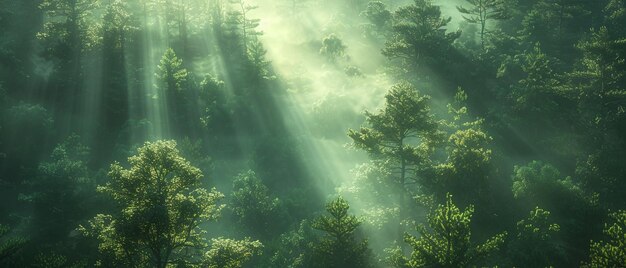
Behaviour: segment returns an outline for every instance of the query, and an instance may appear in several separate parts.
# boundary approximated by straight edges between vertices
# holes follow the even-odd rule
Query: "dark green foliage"
[[[467,8],[461,6],[457,6],[458,11],[463,14],[463,18],[470,23],[479,24],[480,26],[479,37],[481,42],[481,46],[484,51],[485,47],[485,35],[487,32],[486,28],[487,24],[490,20],[499,20],[506,19],[508,16],[504,0],[465,0],[473,7]]]
[[[331,268],[348,267],[371,267],[372,265],[369,255],[368,248],[366,240],[358,241],[356,237],[356,230],[362,222],[357,217],[348,214],[349,204],[342,198],[340,197],[326,204],[326,210],[329,215],[324,215],[317,218],[312,222],[312,228],[325,232],[325,236],[313,247],[313,253],[311,267],[327,267]]]
[[[555,266],[563,257],[563,245],[559,243],[558,235],[561,227],[556,223],[552,223],[549,211],[537,207],[530,212],[529,218],[517,222],[516,230],[516,234],[509,243],[507,254],[511,257],[513,264],[517,267],[548,267]]]
[[[77,135],[73,135],[55,147],[50,156],[49,160],[41,163],[38,169],[39,176],[30,182],[30,191],[22,194],[19,198],[32,205],[33,213],[31,232],[35,241],[47,240],[60,242],[67,238],[80,222],[88,218],[89,210],[94,208],[87,202],[95,193],[95,182],[93,178],[93,174],[89,169],[86,162],[89,157],[90,149],[83,144]]]
[[[269,239],[276,231],[281,229],[281,223],[285,222],[286,218],[282,210],[282,205],[279,199],[271,197],[268,189],[257,176],[253,171],[250,170],[238,175],[233,182],[233,191],[229,208],[233,210],[234,215],[238,222],[241,224],[253,234],[256,234]]]
[[[366,0],[52,0],[30,1],[0,0],[0,267],[383,267],[377,261],[391,244],[389,263],[402,267],[623,267],[623,213],[626,200],[626,9],[624,0],[467,0],[463,1],[403,0],[370,1]],[[228,191],[226,217],[217,222],[220,194],[214,187]],[[347,197],[329,203],[325,213],[323,198],[337,193]],[[417,232],[406,233],[408,225],[418,225]],[[358,151],[342,147],[349,141]]]
[[[451,43],[460,36],[460,32],[447,32],[446,26],[450,22],[451,18],[446,18],[442,17],[440,8],[427,0],[415,0],[414,4],[401,7],[394,14],[394,21],[391,36],[386,43],[382,53],[391,60],[398,63],[398,67],[402,68],[397,72],[403,77],[407,77],[410,79],[415,79],[416,72],[424,71],[426,67],[442,64],[445,60],[446,56],[451,49]]]
[[[326,57],[330,62],[334,62],[338,60],[338,58],[345,56],[345,51],[346,47],[343,43],[341,39],[336,36],[335,34],[331,34],[322,40],[322,46],[320,49],[320,54]]]
[[[13,237],[9,236],[10,228],[4,225],[0,224],[0,265],[5,265],[9,266],[12,265],[15,257],[20,251],[24,246],[27,240],[17,237]]]
[[[309,221],[305,220],[297,225],[295,229],[281,235],[278,239],[278,244],[277,249],[271,257],[270,259],[271,267],[286,267],[290,268],[305,267],[311,263],[311,253],[317,239],[316,235]]]
[[[386,35],[391,26],[392,20],[392,13],[388,10],[386,4],[380,1],[372,1],[367,4],[367,8],[360,15],[364,17],[370,22],[366,29],[367,33],[373,36],[382,36]]]

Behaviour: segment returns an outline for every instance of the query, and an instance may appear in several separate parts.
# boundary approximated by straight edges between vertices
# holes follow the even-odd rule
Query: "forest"
[[[562,267],[626,267],[626,0],[63,0],[0,0],[0,267],[154,267],[266,268]]]

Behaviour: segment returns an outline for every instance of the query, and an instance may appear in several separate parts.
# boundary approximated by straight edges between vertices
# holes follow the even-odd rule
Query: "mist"
[[[39,1],[0,1],[0,263],[2,267],[531,267],[620,267],[624,264],[626,124],[623,0],[606,0],[590,2],[487,0],[430,1],[426,0],[129,0],[43,0]]]

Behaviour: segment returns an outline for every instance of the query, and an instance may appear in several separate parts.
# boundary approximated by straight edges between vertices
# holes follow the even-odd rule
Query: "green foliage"
[[[551,222],[549,211],[537,207],[530,212],[529,218],[517,222],[516,231],[516,235],[508,245],[508,255],[512,258],[513,264],[517,267],[552,267],[562,259],[564,252],[558,238],[560,227],[558,224]]]
[[[255,255],[260,254],[263,246],[258,240],[253,241],[249,238],[242,240],[235,240],[223,238],[212,239],[210,248],[204,255],[203,267],[214,268],[242,268],[246,262],[247,262]]]
[[[75,54],[80,48],[88,48],[98,43],[97,31],[94,27],[93,18],[92,14],[99,6],[99,0],[43,0],[39,6],[44,13],[45,19],[42,31],[37,34],[38,38],[46,40],[56,40],[56,43],[60,43],[69,46]]]
[[[610,225],[605,223],[604,232],[608,239],[606,240],[597,242],[591,241],[590,252],[590,261],[582,264],[582,267],[588,267],[592,268],[599,267],[626,267],[626,211],[621,210],[610,215],[614,222]]]
[[[515,86],[511,95],[514,101],[516,109],[539,117],[548,113],[553,113],[559,109],[559,97],[563,97],[563,93],[558,90],[559,83],[553,70],[552,61],[546,54],[541,51],[539,44],[536,44],[534,49],[516,57],[525,76],[525,77],[519,80]]]
[[[269,236],[285,220],[281,214],[282,205],[279,199],[271,197],[268,189],[252,170],[250,170],[238,175],[233,182],[233,190],[230,206],[238,222],[250,230],[254,234]]]
[[[217,129],[226,118],[228,115],[225,91],[225,83],[218,79],[209,75],[204,78],[200,85],[199,93],[200,97],[200,106],[202,110],[200,120],[202,125],[212,130]]]
[[[397,267],[469,267],[481,264],[486,257],[498,250],[504,241],[505,233],[494,236],[490,238],[483,244],[475,245],[470,242],[471,234],[470,224],[474,208],[470,206],[462,212],[452,201],[452,196],[448,193],[445,204],[440,204],[428,217],[428,229],[422,225],[417,225],[417,230],[420,235],[419,237],[409,234],[405,234],[405,242],[409,244],[413,250],[410,258],[398,255],[401,252],[391,251],[396,256],[392,256],[393,265]]]
[[[20,199],[33,205],[33,232],[37,240],[45,238],[54,241],[65,239],[72,230],[77,226],[79,222],[87,218],[90,198],[94,193],[95,182],[86,162],[89,157],[90,148],[82,144],[80,137],[76,135],[71,135],[63,142],[57,145],[51,155],[49,161],[40,163],[39,168],[39,176],[30,182],[31,188],[29,192],[20,195]]]
[[[452,42],[460,36],[460,32],[447,32],[446,27],[452,18],[442,18],[441,11],[439,7],[426,0],[415,0],[412,5],[400,7],[394,14],[394,22],[392,28],[391,38],[388,39],[382,52],[389,59],[399,61],[399,67],[402,68],[401,74],[405,74],[413,75],[423,67],[433,65],[440,62],[445,58],[451,47]]]
[[[10,237],[8,236],[11,229],[5,225],[0,224],[0,265],[7,265],[7,266],[11,265],[13,260],[20,251],[23,248],[27,241],[25,239],[17,237]]]
[[[217,219],[223,206],[216,203],[224,196],[214,189],[209,191],[202,187],[202,173],[179,155],[175,141],[158,141],[153,143],[148,142],[138,150],[138,154],[129,158],[130,168],[125,170],[119,163],[112,164],[109,172],[110,182],[98,187],[99,191],[108,195],[115,201],[116,209],[114,214],[99,214],[85,227],[81,226],[80,230],[86,235],[99,239],[101,253],[113,255],[118,265],[165,267],[173,263],[188,263],[199,257],[194,255],[205,246],[204,231],[199,227],[204,221]]]
[[[348,135],[353,141],[355,147],[365,150],[372,156],[379,159],[389,160],[393,165],[399,168],[397,182],[403,186],[407,181],[410,167],[414,171],[429,161],[428,156],[433,150],[432,145],[438,142],[437,122],[435,121],[428,105],[429,96],[421,95],[414,87],[407,83],[402,83],[392,87],[385,97],[385,106],[377,115],[366,111],[367,125],[358,130],[349,130]],[[418,179],[412,176],[412,180]]]
[[[485,41],[486,27],[489,20],[502,20],[508,18],[507,10],[505,8],[505,4],[504,0],[465,0],[473,6],[470,8],[465,8],[461,6],[457,6],[458,11],[463,14],[463,18],[470,23],[480,24],[480,36],[481,44],[483,51],[485,48]]]
[[[317,241],[317,237],[309,221],[304,220],[298,224],[296,229],[283,234],[279,237],[277,249],[271,257],[270,262],[272,267],[281,267],[292,268],[307,267],[306,265],[311,264],[311,253]]]
[[[622,87],[626,81],[624,73],[626,69],[625,53],[623,52],[626,47],[626,36],[622,39],[616,40],[611,37],[606,27],[602,27],[597,30],[592,30],[589,37],[582,40],[577,44],[577,48],[582,51],[583,57],[581,60],[579,69],[571,74],[573,81],[573,85],[577,90],[580,97],[581,109],[587,112],[592,118],[587,118],[589,122],[597,124],[601,128],[606,124],[616,122],[623,122],[626,114],[626,90]]]
[[[158,82],[157,87],[161,90],[162,94],[172,94],[175,92],[179,92],[185,90],[185,84],[188,79],[189,73],[182,65],[182,59],[177,58],[176,54],[172,48],[168,48],[163,55],[158,66],[158,70],[156,74]]]
[[[385,35],[390,28],[392,23],[392,13],[388,10],[386,5],[380,1],[371,1],[367,3],[367,9],[361,12],[361,16],[365,17],[369,22],[367,30],[370,35]]]
[[[558,198],[554,195],[561,197],[569,196],[569,199],[583,198],[584,194],[578,185],[570,177],[562,178],[559,171],[553,166],[548,164],[544,164],[539,161],[533,161],[525,166],[515,166],[514,170],[512,190],[516,198],[522,198],[533,201],[533,203],[543,203],[541,202],[551,203],[545,198]]]
[[[355,237],[355,233],[361,222],[357,217],[348,214],[349,203],[340,197],[326,204],[326,210],[329,215],[323,215],[315,219],[312,224],[313,228],[320,230],[326,233],[319,243],[314,246],[312,267],[327,267],[331,268],[348,267],[369,267],[372,265],[369,259],[368,254],[367,240],[357,241]]]
[[[322,46],[320,49],[319,53],[327,58],[331,62],[335,62],[339,58],[344,56],[345,54],[346,47],[341,39],[334,34],[327,35],[322,41]]]

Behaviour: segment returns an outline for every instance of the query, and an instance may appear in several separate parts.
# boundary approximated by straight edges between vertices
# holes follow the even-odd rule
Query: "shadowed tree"
[[[554,267],[563,257],[564,251],[559,243],[558,236],[560,227],[557,223],[552,223],[549,211],[537,207],[530,212],[529,217],[523,220],[517,222],[516,231],[516,235],[509,244],[507,254],[512,260],[515,267]]]
[[[327,35],[322,41],[322,46],[320,49],[319,53],[327,58],[331,62],[335,62],[339,58],[344,56],[346,47],[341,39],[334,34]]]
[[[286,220],[280,216],[281,204],[279,199],[271,197],[268,189],[256,175],[253,171],[249,171],[239,174],[233,182],[233,191],[231,199],[231,207],[235,216],[237,221],[251,231],[251,233],[260,235],[264,237],[270,237],[278,229],[283,227],[281,223]]]
[[[0,224],[0,265],[6,265],[6,268],[16,264],[13,263],[13,259],[19,252],[24,246],[26,240],[22,238],[14,237],[9,237],[10,228],[4,225]]]
[[[82,68],[81,59],[83,54],[83,50],[95,46],[98,42],[97,31],[94,30],[94,14],[100,3],[96,0],[43,0],[39,6],[44,15],[44,23],[42,29],[37,35],[39,39],[45,42],[45,46],[48,50],[46,55],[60,61],[57,72],[58,85],[57,92],[53,93],[56,98],[56,102],[63,107],[69,106],[71,108],[78,104],[67,101],[77,99],[76,95],[81,84],[82,74]]]
[[[397,61],[401,69],[399,75],[405,75],[414,80],[418,71],[423,71],[422,68],[437,64],[442,64],[445,60],[453,42],[460,36],[460,32],[447,32],[446,27],[452,18],[443,18],[439,6],[433,5],[431,1],[427,0],[415,0],[413,4],[399,8],[393,15],[394,22],[392,27],[391,36],[387,41],[382,51],[385,56],[393,61]]]
[[[148,142],[138,150],[138,154],[129,158],[130,168],[125,170],[119,163],[112,164],[109,172],[110,182],[97,188],[99,191],[112,197],[115,202],[114,214],[99,214],[85,227],[81,226],[80,229],[85,235],[99,239],[99,251],[114,257],[114,266],[122,265],[136,267],[166,267],[173,264],[188,264],[200,262],[202,257],[200,251],[206,247],[204,231],[199,226],[206,221],[217,219],[222,206],[216,203],[224,196],[214,189],[209,191],[202,187],[201,172],[180,156],[174,141],[159,141],[152,143]]]
[[[486,27],[489,20],[502,20],[508,18],[507,12],[505,8],[505,4],[504,0],[465,0],[473,6],[468,8],[461,6],[457,6],[458,11],[463,14],[463,18],[470,23],[479,24],[480,26],[479,36],[481,41],[481,47],[484,51],[485,47],[485,41]]]
[[[48,241],[63,242],[79,223],[89,217],[90,198],[94,193],[95,182],[86,162],[89,158],[90,149],[81,143],[80,137],[72,135],[55,147],[48,161],[39,164],[39,176],[30,181],[31,188],[29,193],[21,195],[21,199],[32,204],[33,213],[32,232],[37,242],[41,242],[39,238]]]
[[[393,19],[392,13],[388,10],[386,5],[380,1],[370,1],[367,6],[367,7],[361,14],[361,16],[365,17],[369,22],[368,28],[369,34],[374,35],[384,36],[390,28]]]

